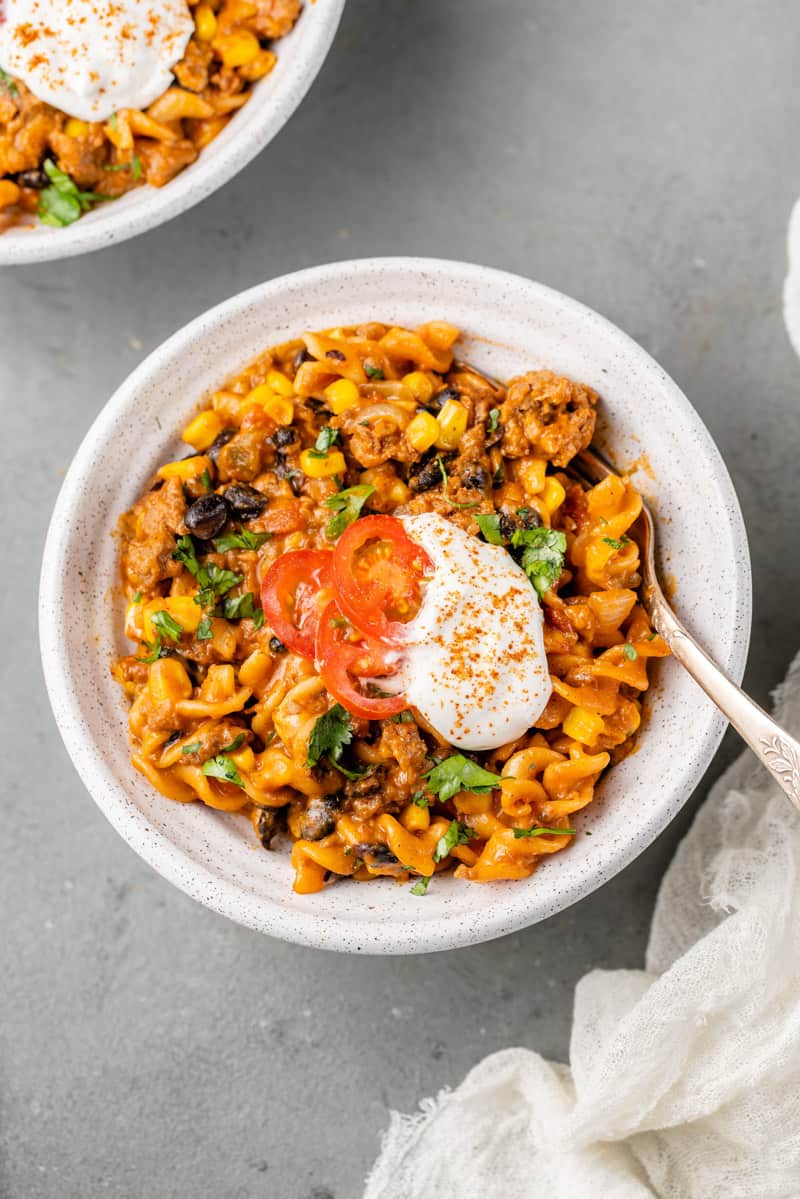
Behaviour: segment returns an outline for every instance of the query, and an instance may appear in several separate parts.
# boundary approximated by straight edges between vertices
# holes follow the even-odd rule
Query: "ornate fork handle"
[[[683,626],[660,594],[653,595],[652,612],[655,626],[664,638],[673,654],[723,713],[773,777],[796,808],[800,809],[800,744],[747,695],[714,663]]]

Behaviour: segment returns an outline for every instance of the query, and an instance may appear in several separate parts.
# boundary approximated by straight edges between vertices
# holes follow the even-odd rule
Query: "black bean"
[[[460,482],[463,487],[473,489],[484,490],[487,486],[488,480],[486,472],[480,464],[469,464],[464,469],[462,473]]]
[[[279,427],[270,440],[276,448],[281,448],[293,444],[296,439],[296,432],[294,428],[290,427]]]
[[[259,808],[257,820],[257,833],[264,848],[269,849],[273,838],[280,830],[284,822],[285,816],[285,808]]]
[[[288,481],[295,496],[300,496],[302,493],[305,476],[299,471],[294,468],[287,465],[283,454],[278,454],[274,470],[277,477]]]
[[[248,484],[233,484],[227,488],[224,494],[230,509],[237,518],[245,521],[253,519],[261,514],[267,506],[269,500],[264,495]]]
[[[235,435],[236,430],[232,428],[226,428],[220,432],[206,452],[214,465],[217,466],[218,457],[221,450],[231,439]]]
[[[48,187],[50,183],[48,176],[43,170],[33,169],[21,172],[17,176],[17,181],[20,187],[38,190],[42,190]]]
[[[300,824],[300,837],[306,840],[316,841],[328,835],[334,831],[338,812],[338,804],[333,797],[328,796],[319,798],[312,798],[309,802]]]
[[[435,411],[439,411],[447,400],[451,399],[456,400],[460,400],[460,392],[455,387],[446,387],[432,396],[426,407]]]
[[[411,490],[418,493],[432,489],[443,482],[440,459],[445,457],[434,450],[416,462],[410,465],[408,484]],[[449,455],[448,460],[452,460],[453,455]]]
[[[278,637],[274,636],[270,638],[269,647],[271,653],[277,655],[286,652],[286,646],[280,641]]]
[[[505,540],[510,541],[514,533],[518,530],[535,528],[541,526],[541,518],[534,508],[519,509],[515,514],[506,511],[500,512],[499,531]]]
[[[520,522],[521,528],[530,529],[541,527],[542,521],[540,516],[536,509],[532,508],[522,508],[517,511],[517,516]]]
[[[337,349],[331,349],[326,352],[326,358],[341,362],[345,360],[345,354],[341,351]]]
[[[187,511],[184,519],[187,527],[191,533],[204,540],[210,539],[221,533],[229,518],[230,513],[228,505],[224,497],[213,493],[202,496],[193,502]]]
[[[296,353],[293,360],[293,368],[296,372],[305,362],[312,360],[312,356],[306,348],[302,346]]]

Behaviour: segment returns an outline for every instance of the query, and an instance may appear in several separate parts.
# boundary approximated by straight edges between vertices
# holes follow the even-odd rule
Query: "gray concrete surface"
[[[206,307],[268,276],[339,257],[408,252],[465,258],[519,271],[582,298],[636,336],[683,386],[711,429],[733,473],[749,528],[755,571],[755,615],[748,683],[763,701],[800,641],[800,560],[797,535],[800,366],[785,339],[780,310],[786,220],[800,185],[800,46],[795,5],[787,0],[708,0],[678,7],[670,0],[495,0],[350,0],[334,50],[304,106],[262,157],[208,202],[162,229],[96,256],[2,273],[0,313],[2,548],[3,863],[0,872],[3,999],[0,1086],[0,1195],[5,1199],[217,1199],[356,1199],[390,1105],[410,1110],[418,1097],[457,1081],[485,1052],[519,1042],[566,1060],[574,982],[589,968],[640,966],[657,882],[709,781],[736,748],[731,738],[683,815],[642,858],[599,893],[546,924],[484,947],[405,960],[352,960],[277,943],[232,925],[169,888],[121,842],[84,792],[61,745],[42,689],[35,631],[37,576],[46,524],[64,471],[86,427],[117,384],[163,338]]]

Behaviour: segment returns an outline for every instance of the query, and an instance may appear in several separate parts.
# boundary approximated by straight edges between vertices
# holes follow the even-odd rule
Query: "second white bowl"
[[[203,149],[196,160],[162,188],[144,187],[129,192],[111,204],[100,205],[66,228],[54,228],[42,225],[13,228],[0,236],[0,265],[41,262],[90,252],[127,239],[171,219],[213,193],[253,159],[278,133],[302,100],[322,66],[337,29],[345,0],[307,0],[293,30],[274,44],[277,58],[273,72],[254,86],[250,99],[213,142]]]

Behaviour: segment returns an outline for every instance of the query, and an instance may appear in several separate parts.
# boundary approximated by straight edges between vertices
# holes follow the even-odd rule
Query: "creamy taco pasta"
[[[112,667],[129,698],[133,764],[165,797],[247,815],[265,849],[288,837],[298,892],[314,892],[335,879],[392,876],[423,896],[434,874],[453,868],[461,879],[479,882],[528,877],[542,856],[564,850],[579,835],[574,815],[592,801],[598,779],[634,744],[651,659],[668,653],[639,603],[639,549],[631,531],[642,501],[629,480],[610,478],[587,490],[564,469],[593,436],[598,396],[591,388],[545,370],[532,370],[500,386],[453,358],[459,330],[442,320],[411,330],[375,323],[314,333],[267,351],[212,397],[182,432],[191,454],[164,463],[120,524],[122,580],[128,602],[124,630],[136,647]]]
[[[63,5],[47,0],[1,0],[0,5],[0,231],[36,218],[56,228],[71,224],[85,212],[146,183],[161,188],[194,159],[249,99],[253,84],[270,73],[276,62],[272,42],[290,32],[299,15],[302,0],[106,0],[75,0]]]

